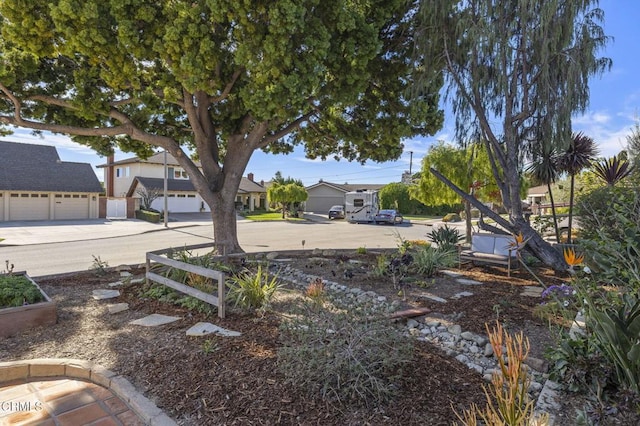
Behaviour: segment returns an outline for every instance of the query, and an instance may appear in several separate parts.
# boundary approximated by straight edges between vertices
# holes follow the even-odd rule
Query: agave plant
[[[596,175],[610,186],[614,186],[615,184],[631,174],[633,170],[633,168],[628,160],[616,156],[606,159],[591,164]]]
[[[571,245],[571,239],[573,208],[574,199],[575,177],[578,173],[589,165],[592,160],[597,154],[597,148],[593,139],[580,132],[576,134],[574,133],[566,152],[561,156],[560,161],[562,170],[568,172],[571,178],[570,185],[569,218],[567,243]]]

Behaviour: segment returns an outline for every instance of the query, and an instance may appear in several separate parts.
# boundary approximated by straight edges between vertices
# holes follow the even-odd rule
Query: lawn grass
[[[289,217],[285,219],[282,218],[282,212],[250,212],[245,214],[245,219],[256,221],[303,221],[307,219],[301,218],[295,218]]]
[[[437,216],[417,215],[403,215],[404,220],[405,219],[412,220],[429,220],[440,219],[443,217],[441,216]]]

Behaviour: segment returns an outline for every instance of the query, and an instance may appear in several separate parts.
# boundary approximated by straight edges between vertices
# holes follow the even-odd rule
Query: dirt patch
[[[91,297],[92,290],[106,287],[118,279],[118,273],[112,271],[102,278],[86,272],[39,280],[39,284],[58,304],[58,324],[52,327],[37,329],[6,339],[0,347],[0,359],[8,360],[47,357],[77,358],[94,361],[125,376],[140,390],[180,424],[225,425],[266,425],[277,424],[314,425],[411,424],[448,425],[455,421],[454,408],[461,410],[474,403],[485,404],[481,376],[428,343],[416,342],[412,364],[408,365],[397,396],[392,403],[374,409],[341,409],[328,405],[318,398],[310,399],[285,386],[277,365],[280,316],[273,311],[260,318],[229,309],[226,319],[209,316],[147,298],[139,298],[140,286],[124,287],[120,298],[99,302]],[[433,315],[451,319],[464,330],[484,334],[484,324],[500,319],[510,332],[522,330],[531,340],[532,356],[542,357],[542,350],[552,341],[546,324],[532,313],[539,299],[521,295],[524,287],[537,284],[526,271],[516,271],[509,279],[502,268],[466,266],[460,272],[467,278],[479,281],[482,285],[466,286],[441,273],[419,285],[416,281],[404,285],[401,292],[392,285],[389,277],[374,278],[366,271],[377,254],[343,255],[335,256],[279,256],[290,258],[288,263],[308,274],[366,290],[372,290],[407,307],[430,307]],[[187,337],[184,331],[199,321],[208,321],[225,328],[243,333],[240,337]],[[132,325],[128,322],[152,313],[180,316],[182,320],[161,327],[147,328]],[[106,310],[107,304],[129,302],[130,310],[111,315]],[[548,271],[538,270],[539,275],[550,284],[561,280]],[[428,295],[446,298],[446,303],[434,302]],[[454,295],[465,291],[474,295],[451,299]],[[143,276],[143,269],[133,269],[134,276]]]

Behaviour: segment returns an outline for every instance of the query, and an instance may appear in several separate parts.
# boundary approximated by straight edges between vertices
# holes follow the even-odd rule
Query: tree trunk
[[[463,199],[465,211],[466,231],[466,241],[467,243],[471,243],[472,226],[471,209],[471,205],[469,201]]]
[[[557,215],[556,215],[554,199],[552,193],[551,184],[547,183],[550,200],[551,206],[554,225],[554,227],[556,238],[556,242],[560,244],[560,235],[558,227]]]
[[[574,192],[574,185],[575,175],[571,173],[570,194],[569,210],[568,225],[568,232],[566,244],[572,244],[572,218],[573,214]]]
[[[548,242],[542,239],[539,233],[534,230],[528,222],[523,218],[521,206],[512,208],[510,212],[510,221],[506,220],[479,201],[465,192],[436,170],[432,168],[430,170],[435,176],[449,187],[467,202],[479,209],[481,213],[494,220],[501,226],[509,232],[513,234],[522,233],[523,237],[528,241],[526,246],[531,252],[535,256],[546,265],[557,271],[566,271],[567,266],[561,253],[557,250]],[[514,211],[519,211],[521,215],[514,214]]]
[[[221,192],[213,193],[213,202],[211,206],[211,215],[213,223],[214,245],[220,255],[224,255],[234,253],[244,253],[237,239],[237,219],[235,208],[235,197],[224,197]]]

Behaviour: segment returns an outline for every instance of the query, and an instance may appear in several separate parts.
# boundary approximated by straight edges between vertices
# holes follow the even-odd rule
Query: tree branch
[[[471,195],[462,190],[434,168],[430,167],[430,172],[462,198],[467,201],[489,217],[494,220],[500,225],[509,230],[513,229],[512,224],[490,209],[477,199]]]
[[[305,114],[289,124],[283,128],[279,131],[271,135],[264,137],[262,142],[259,144],[258,148],[264,148],[270,143],[280,139],[288,134],[292,131],[300,127],[300,125],[306,121],[312,116],[314,115],[314,112],[310,112]]]
[[[244,71],[244,68],[239,68],[241,69],[236,70],[232,76],[231,80],[225,87],[221,94],[217,96],[213,97],[209,97],[209,103],[216,103],[221,101],[227,98],[234,86],[239,77],[241,76]]]

